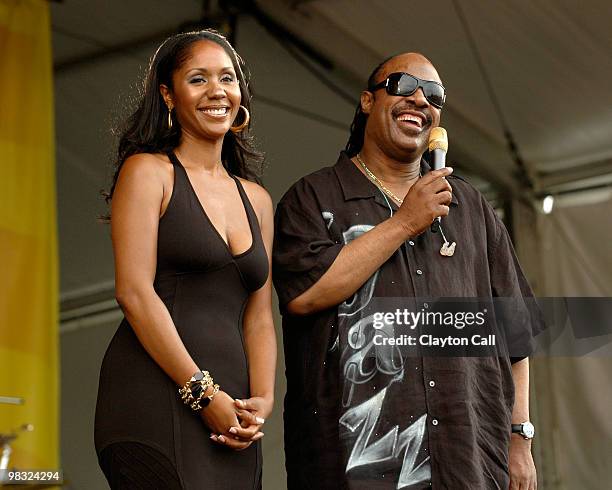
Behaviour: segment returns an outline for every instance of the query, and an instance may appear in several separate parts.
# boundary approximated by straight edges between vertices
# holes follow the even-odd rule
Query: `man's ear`
[[[374,101],[374,95],[372,92],[368,91],[364,91],[361,93],[360,100],[362,113],[369,114],[371,110],[371,107]]]
[[[171,89],[164,84],[161,84],[159,88],[161,94],[167,107],[168,107],[170,111],[174,106],[174,104],[172,100]]]

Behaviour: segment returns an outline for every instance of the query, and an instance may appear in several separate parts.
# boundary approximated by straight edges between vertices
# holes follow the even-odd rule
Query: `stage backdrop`
[[[14,444],[10,466],[22,469],[58,469],[58,275],[53,116],[52,66],[49,9],[46,0],[0,0],[0,137],[0,274],[0,397],[23,397],[24,405],[0,404],[0,434],[26,423],[34,424],[34,431],[22,433]]]
[[[609,377],[612,370],[612,336],[609,318],[607,324],[599,326],[603,334],[596,338],[598,349],[571,356],[536,356],[532,358],[531,417],[536,427],[536,438],[533,446],[540,483],[538,487],[544,490],[599,490],[610,477],[610,449],[612,445],[612,420],[609,415],[612,402]],[[539,297],[612,297],[612,256],[610,252],[611,228],[601,225],[612,213],[612,189],[605,189],[557,197],[552,214],[544,215],[517,203],[513,210],[517,249],[522,266],[528,271],[530,281]]]

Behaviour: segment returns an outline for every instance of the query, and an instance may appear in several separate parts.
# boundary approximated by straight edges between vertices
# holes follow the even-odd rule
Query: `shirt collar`
[[[344,196],[345,202],[352,199],[369,198],[373,198],[382,205],[387,205],[381,192],[374,183],[369,180],[355,165],[344,151],[342,151],[334,167],[335,172],[339,181]],[[421,160],[421,173],[424,175],[432,169],[424,157]],[[459,203],[455,193],[453,191],[451,204],[458,205]]]

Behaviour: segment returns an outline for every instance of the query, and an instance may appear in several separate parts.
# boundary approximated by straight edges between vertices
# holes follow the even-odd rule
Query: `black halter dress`
[[[101,368],[95,424],[95,444],[102,468],[113,488],[254,489],[261,487],[261,446],[259,441],[243,451],[237,452],[219,445],[209,439],[210,433],[200,417],[180,401],[175,384],[150,357],[138,340],[128,322],[123,319],[108,348]],[[183,343],[200,368],[209,370],[224,391],[234,398],[250,397],[248,367],[242,331],[243,313],[249,294],[263,286],[268,276],[268,261],[256,215],[239,180],[233,176],[249,222],[252,239],[251,248],[238,255],[232,255],[228,246],[210,221],[191,184],[184,168],[172,152],[169,156],[174,168],[174,187],[167,209],[159,223],[155,290],[168,309]]]

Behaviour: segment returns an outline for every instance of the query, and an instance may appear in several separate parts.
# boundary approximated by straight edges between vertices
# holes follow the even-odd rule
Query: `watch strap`
[[[511,433],[517,433],[525,439],[528,440],[533,439],[535,433],[535,429],[533,425],[530,421],[526,421],[520,424],[511,424]]]

